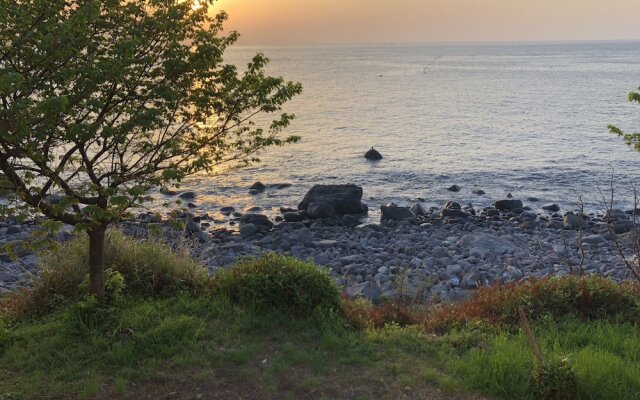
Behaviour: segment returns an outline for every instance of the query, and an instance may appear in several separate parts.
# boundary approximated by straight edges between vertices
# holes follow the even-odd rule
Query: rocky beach
[[[380,223],[360,223],[370,208],[362,202],[363,189],[354,185],[317,185],[310,189],[297,207],[282,207],[279,215],[272,219],[255,208],[240,212],[228,206],[218,210],[226,217],[225,221],[190,213],[187,208],[164,216],[151,212],[139,214],[136,219],[119,223],[119,229],[136,238],[157,237],[175,247],[185,247],[213,273],[232,264],[240,258],[276,252],[314,261],[317,265],[327,267],[349,296],[360,296],[376,301],[401,295],[432,301],[453,301],[466,297],[477,287],[541,277],[577,273],[600,275],[621,282],[631,276],[615,242],[622,247],[627,258],[632,256],[631,244],[635,229],[631,211],[614,209],[602,215],[563,210],[556,204],[539,205],[534,198],[523,201],[511,197],[496,201],[492,207],[450,201],[439,207],[424,208],[422,201],[406,206],[391,204],[380,206]],[[39,229],[35,220],[18,225],[14,219],[6,219],[0,225],[0,242],[15,249],[16,259],[5,255],[0,260],[0,293],[27,285],[39,268],[38,254],[19,245]],[[64,241],[73,237],[72,226],[63,226],[51,240]],[[194,201],[198,195],[192,192],[171,192],[164,195]],[[258,182],[250,190],[262,191],[266,186]]]

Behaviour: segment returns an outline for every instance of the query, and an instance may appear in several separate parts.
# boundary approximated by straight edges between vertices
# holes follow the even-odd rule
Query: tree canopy
[[[626,133],[619,128],[613,125],[608,126],[610,133],[620,136],[628,146],[632,146],[635,150],[640,151],[640,133]],[[631,91],[628,96],[629,101],[635,103],[640,104],[640,92]],[[640,91],[640,87],[637,89]]]
[[[194,173],[210,171],[221,164],[240,164],[258,161],[256,154],[265,147],[294,142],[298,137],[280,137],[282,129],[288,126],[294,115],[281,112],[283,104],[301,91],[301,85],[265,74],[266,57],[258,53],[242,70],[224,61],[224,51],[238,39],[237,32],[223,33],[226,13],[210,14],[208,8],[212,1],[168,0],[0,0],[0,168],[7,186],[20,200],[17,206],[26,205],[37,209],[49,218],[86,229],[89,234],[103,232],[108,224],[122,217],[130,207],[142,202],[149,188],[178,181]],[[260,114],[276,114],[264,127],[254,120]]]

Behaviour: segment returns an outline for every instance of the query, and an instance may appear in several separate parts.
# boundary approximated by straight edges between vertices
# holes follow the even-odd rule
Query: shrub
[[[199,294],[207,290],[209,279],[206,269],[186,255],[172,250],[167,246],[158,242],[134,240],[118,231],[108,231],[106,240],[105,263],[108,269],[106,276],[122,277],[123,282],[113,282],[116,286],[109,289],[115,296],[117,291],[123,294],[147,296],[168,295],[183,292]],[[31,289],[23,289],[3,299],[0,310],[11,316],[26,314],[41,315],[60,305],[81,299],[87,295],[88,247],[86,234],[43,253],[41,263],[42,269],[35,279]]]
[[[577,379],[571,364],[566,357],[561,359],[555,359],[547,360],[542,363],[536,363],[534,367],[531,384],[532,384],[532,391],[537,399],[546,400],[570,400],[578,398]]]
[[[416,325],[419,321],[419,314],[407,305],[400,303],[387,303],[379,305],[375,305],[366,300],[360,299],[353,300],[345,298],[342,303],[345,317],[353,326],[359,329],[378,329],[390,324],[401,326]]]
[[[292,257],[278,255],[271,253],[255,259],[247,259],[226,270],[218,272],[213,279],[214,292],[227,297],[233,302],[245,307],[251,308],[261,311],[272,310],[281,311],[296,317],[308,316],[317,310],[340,310],[340,299],[338,287],[326,271],[309,262],[301,261]]]
[[[518,308],[522,307],[531,319],[536,319],[546,315],[551,315],[557,318],[573,315],[586,319],[608,319],[615,318],[632,321],[640,321],[640,286],[632,283],[618,284],[610,280],[596,277],[563,276],[565,277],[553,277],[499,286],[477,289],[471,298],[458,304],[440,307],[429,318],[428,327],[433,330],[446,329],[459,324],[465,324],[471,321],[480,321],[487,324],[516,326],[518,322]]]

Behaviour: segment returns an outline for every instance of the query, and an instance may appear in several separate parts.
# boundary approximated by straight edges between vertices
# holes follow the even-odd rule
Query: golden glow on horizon
[[[284,0],[223,0],[214,3],[212,10],[224,9],[230,16],[226,29],[241,32],[241,44],[306,44],[339,43],[441,42],[583,40],[640,40],[640,25],[636,22],[640,11],[640,0],[393,0]]]

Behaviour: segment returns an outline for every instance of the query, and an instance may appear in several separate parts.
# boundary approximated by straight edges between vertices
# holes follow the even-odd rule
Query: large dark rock
[[[337,216],[341,216],[345,214],[363,214],[368,212],[368,206],[361,201],[363,193],[362,188],[355,185],[348,184],[346,185],[317,185],[311,188],[297,208],[300,210],[308,211],[310,203],[323,203],[329,205],[333,210]]]
[[[249,189],[251,190],[255,190],[259,192],[262,192],[266,190],[267,186],[263,184],[264,183],[258,181],[251,185]]]
[[[508,211],[517,209],[521,209],[523,208],[523,204],[521,200],[506,199],[504,200],[499,200],[495,202],[495,208],[501,211]]]
[[[252,224],[256,226],[260,232],[267,231],[272,229],[274,225],[269,219],[266,215],[258,214],[245,214],[240,218],[240,222],[241,226],[248,224]]]
[[[376,150],[372,147],[371,149],[367,151],[364,155],[365,159],[369,160],[370,161],[377,161],[382,159],[383,158],[381,154]]]
[[[387,206],[380,206],[381,212],[382,212],[381,219],[382,222],[391,221],[403,221],[405,220],[410,222],[416,224],[417,222],[416,216],[412,213],[410,209],[406,207],[400,207],[393,205]]]
[[[453,185],[446,189],[449,191],[454,192],[458,192],[462,189],[457,185]]]

